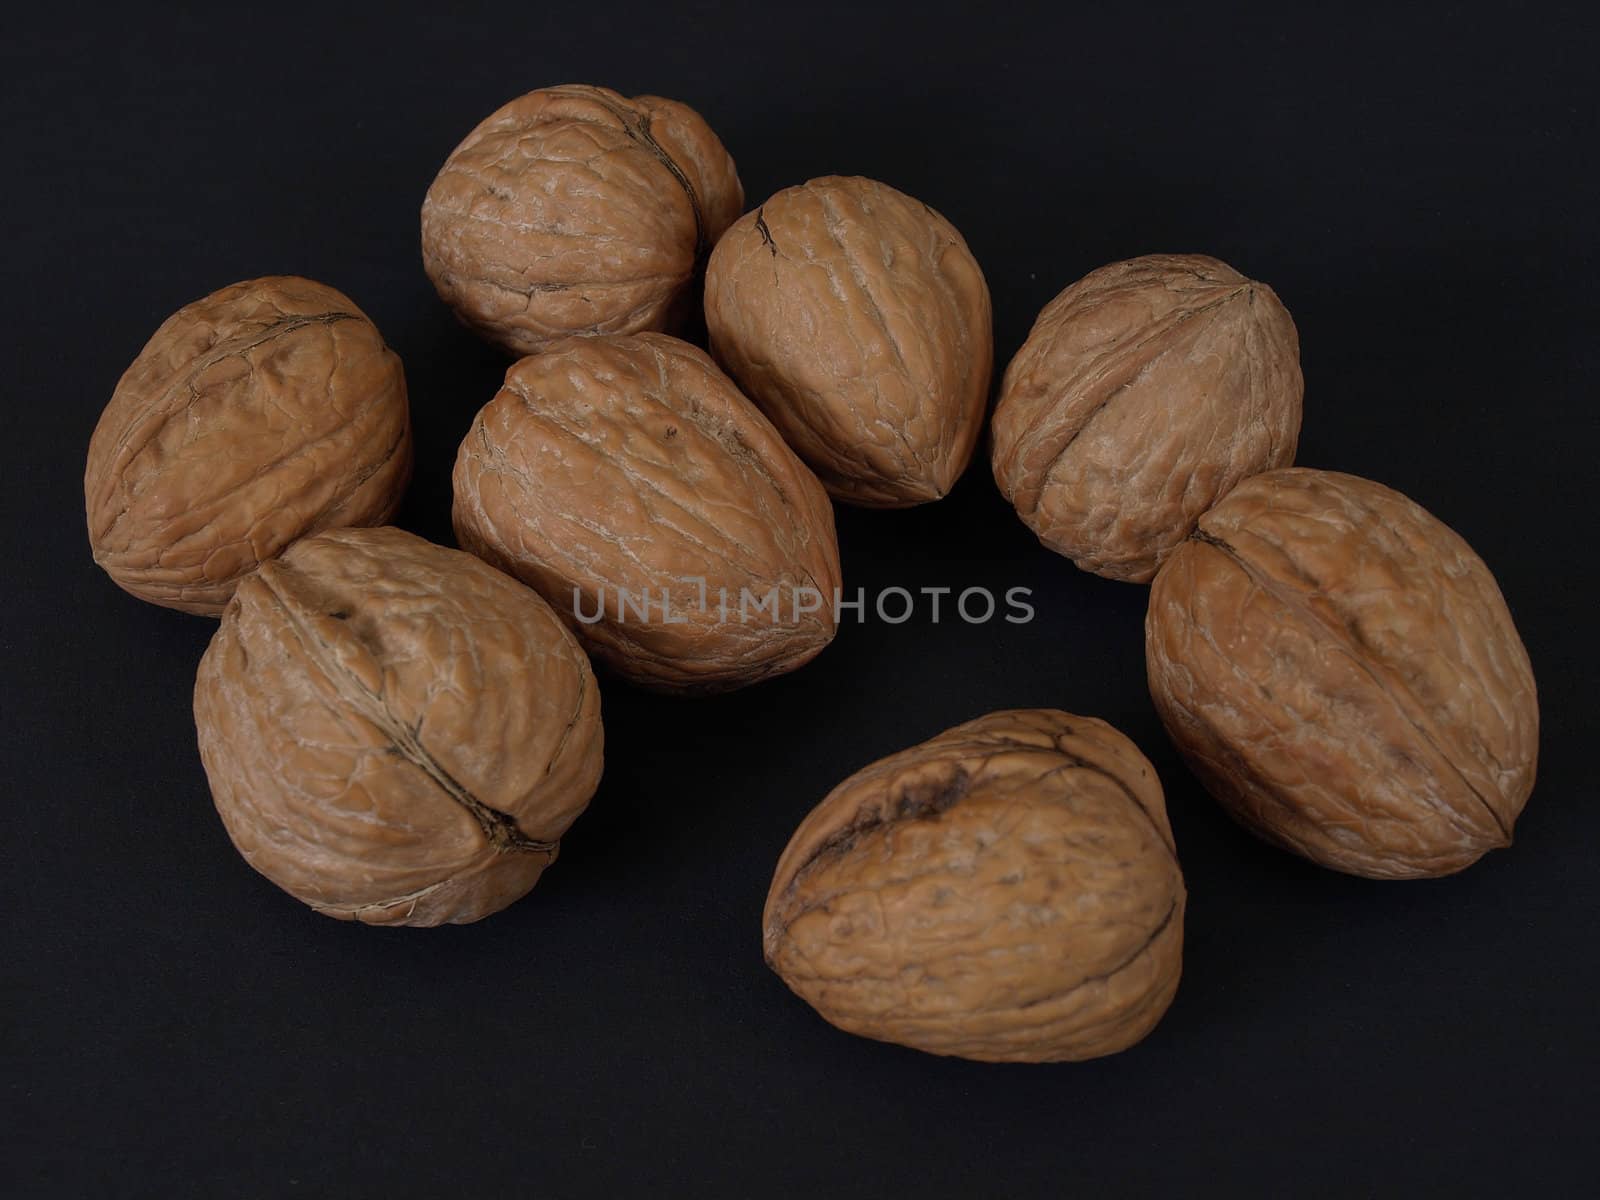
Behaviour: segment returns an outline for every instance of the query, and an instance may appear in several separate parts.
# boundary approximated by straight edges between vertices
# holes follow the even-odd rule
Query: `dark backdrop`
[[[490,10],[251,6],[186,16],[128,13],[114,27],[56,4],[9,15],[0,49],[4,256],[4,755],[4,1179],[7,1194],[954,1196],[1383,1194],[1578,1189],[1588,1174],[1597,1107],[1594,737],[1596,365],[1596,31],[1579,6],[1307,15],[1199,4],[1175,14],[1101,3],[1038,22],[996,5],[869,12],[852,5],[527,5]],[[1545,720],[1540,781],[1511,849],[1438,883],[1374,883],[1335,875],[1258,844],[1224,819],[1177,762],[1146,700],[1140,635],[1146,589],[1088,577],[1039,547],[998,497],[981,459],[947,501],[912,511],[838,514],[849,585],[1034,587],[1033,625],[852,625],[805,671],[727,698],[687,703],[605,688],[609,759],[604,786],[534,895],[475,927],[380,931],[318,918],[246,868],[215,819],[194,745],[189,688],[212,624],[134,602],[90,564],[79,482],[89,432],[118,375],[166,314],[222,284],[263,273],[303,272],[350,292],[405,360],[419,436],[417,474],[400,523],[448,542],[448,472],[456,443],[504,369],[437,302],[418,264],[418,204],[439,162],[476,120],[524,89],[571,80],[682,97],[704,113],[735,155],[751,201],[819,173],[868,173],[928,201],[961,227],[990,278],[1002,365],[1046,299],[1095,265],[1152,250],[1209,251],[1276,287],[1301,328],[1308,393],[1300,462],[1371,475],[1407,492],[1464,534],[1496,571],[1536,664]],[[1080,1066],[991,1066],[934,1058],[834,1032],[761,964],[758,917],[774,860],[797,821],[835,782],[864,763],[990,709],[1035,704],[1104,716],[1136,739],[1161,769],[1192,897],[1182,990],[1161,1027],[1129,1053]]]

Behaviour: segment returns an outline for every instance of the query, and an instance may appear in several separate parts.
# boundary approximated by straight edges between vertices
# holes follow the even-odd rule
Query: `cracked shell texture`
[[[381,524],[392,517],[411,475],[412,441],[402,365],[371,322],[343,293],[299,277],[268,277],[234,284],[181,309],[162,324],[120,380],[91,437],[84,485],[89,536],[95,560],[121,588],[142,599],[191,613],[219,616],[240,579],[298,538],[333,527]]]
[[[992,323],[989,293],[982,272],[957,229],[926,205],[870,178],[825,177],[780,192],[735,223],[717,244],[707,269],[705,306],[712,351],[839,501],[874,507],[903,507],[938,499],[949,491],[970,460],[982,423],[992,368]]]
[[[795,992],[829,1022],[848,1032],[935,1053],[991,1061],[1078,1061],[1121,1051],[1146,1036],[1166,1011],[1179,983],[1186,893],[1158,780],[1150,763],[1128,739],[1103,721],[1052,710],[994,712],[871,765],[841,783],[801,824],[778,863],[763,916],[765,960]]]
[[[252,867],[324,915],[370,923],[424,926],[475,921],[526,895],[558,852],[559,839],[585,807],[601,779],[602,735],[598,690],[584,653],[541,598],[469,555],[439,547],[394,528],[338,530],[303,540],[241,584],[200,664],[193,700],[199,745],[217,809],[235,845]]]
[[[1151,255],[1102,267],[1066,289],[1044,309],[1006,372],[992,423],[992,466],[999,488],[1043,544],[1088,571],[1124,581],[1149,582],[1163,560],[1191,532],[1198,517],[1245,477],[1292,463],[1300,430],[1303,386],[1295,324],[1272,290],[1213,258],[1197,255]]]
[[[1201,520],[1196,534],[1169,557],[1152,589],[1146,624],[1147,667],[1152,698],[1173,740],[1206,787],[1237,820],[1263,838],[1336,870],[1377,878],[1433,877],[1463,869],[1492,848],[1504,846],[1534,784],[1538,731],[1536,689],[1528,658],[1493,576],[1462,538],[1405,496],[1369,480],[1327,471],[1288,468],[1248,479]]]
[[[449,156],[427,193],[422,209],[421,238],[425,269],[442,299],[478,334],[514,354],[534,353],[567,336],[668,329],[684,314],[685,295],[711,246],[743,208],[743,194],[732,159],[700,115],[681,103],[649,95],[630,99],[600,86],[566,85],[534,91],[508,103],[477,126]]]
[[[822,487],[760,413],[702,351],[665,334],[580,338],[513,364],[498,395],[478,414],[458,452],[454,475],[454,524],[460,545],[534,587],[569,621],[594,655],[628,680],[665,691],[724,691],[797,668],[815,656],[835,635],[833,600],[840,578],[832,509]],[[775,590],[777,613],[755,607]]]

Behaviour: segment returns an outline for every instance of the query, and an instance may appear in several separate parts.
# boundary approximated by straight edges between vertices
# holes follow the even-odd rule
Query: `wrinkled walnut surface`
[[[1122,1050],[1148,1034],[1171,1003],[1180,975],[1185,892],[1159,783],[1149,762],[1128,739],[1103,722],[1050,709],[992,713],[878,762],[842,782],[802,823],[780,859],[763,914],[765,959],[791,988],[830,1022],[846,1031],[935,1053],[985,1060],[1050,1061],[1092,1058]]]
[[[799,667],[835,636],[833,602],[840,571],[831,506],[821,486],[761,414],[701,350],[661,334],[575,339],[510,367],[502,390],[477,416],[459,450],[454,475],[454,525],[461,545],[535,588],[570,622],[596,656],[629,680],[664,690],[709,691],[737,687]],[[819,592],[820,610],[794,617],[798,587]],[[649,618],[619,607],[619,588],[637,600],[648,591]],[[775,587],[780,619],[753,608]],[[585,617],[604,609],[606,618],[590,625],[576,621],[574,594]],[[740,614],[741,588],[752,593],[746,621]],[[670,624],[660,610],[663,590],[669,597]],[[724,619],[719,595],[725,588],[731,609]]]
[[[732,160],[703,119],[684,104],[650,95],[630,99],[603,87],[566,85],[533,91],[509,103],[481,122],[450,155],[427,193],[421,212],[424,267],[440,295],[467,325],[510,352],[527,355],[569,335],[660,330],[677,323],[685,294],[712,245],[743,208],[743,193]]]
[[[377,924],[432,925],[474,921],[527,894],[558,852],[559,839],[586,806],[601,778],[602,742],[598,689],[580,647],[546,604],[530,591],[474,558],[390,528],[335,531],[302,541],[242,583],[201,663],[193,696],[199,746],[218,812],[245,860],[284,890],[326,915]]]
[[[1262,837],[1334,869],[1377,878],[1435,876],[1463,869],[1491,848],[1505,846],[1534,784],[1539,712],[1532,667],[1489,569],[1458,535],[1406,497],[1372,481],[1333,472],[1289,468],[1249,479],[1200,520],[1197,532],[1171,556],[1153,585],[1146,625],[1147,663],[1152,696],[1170,735],[1204,784],[1235,818]]]
[[[371,322],[343,293],[299,277],[268,277],[235,284],[184,307],[163,323],[119,382],[92,435],[85,475],[86,512],[94,558],[119,586],[142,599],[196,614],[218,616],[241,578],[299,537],[332,527],[379,524],[391,517],[410,478],[412,447],[402,365]]]
[[[886,185],[864,178],[825,177],[779,192],[733,225],[715,248],[707,269],[705,305],[712,350],[837,499],[865,506],[899,507],[935,500],[949,491],[968,463],[981,427],[992,367],[992,324],[989,293],[980,268],[956,228],[928,206]]]
[[[1119,580],[1147,582],[1202,514],[1243,478],[1293,462],[1300,426],[1303,387],[1295,325],[1273,291],[1213,258],[1197,255],[1152,255],[1104,266],[1067,288],[1045,308],[1006,372],[993,420],[992,465],[1000,489],[1041,542],[1088,571]]]

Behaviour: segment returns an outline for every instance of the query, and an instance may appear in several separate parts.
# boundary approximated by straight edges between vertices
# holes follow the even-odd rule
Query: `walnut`
[[[1530,663],[1491,572],[1458,535],[1406,497],[1369,480],[1327,471],[1288,468],[1248,479],[1202,519],[1193,535],[1171,554],[1154,582],[1145,629],[1151,695],[1173,740],[1207,788],[1237,820],[1264,838],[1337,870],[1377,878],[1436,876],[1463,869],[1492,848],[1506,845],[1535,780],[1538,710]]]
[[[743,193],[731,158],[702,118],[684,104],[654,96],[626,97],[602,87],[568,85],[536,90],[505,105],[478,125],[450,155],[428,191],[421,213],[424,267],[439,293],[465,324],[511,353],[531,354],[568,335],[671,329],[692,305],[686,294],[712,245],[743,208]]]
[[[666,691],[722,691],[793,669],[813,658],[834,636],[839,564],[831,506],[821,486],[766,420],[700,350],[663,334],[578,338],[512,365],[497,396],[478,414],[460,448],[454,472],[454,523],[460,545],[534,587],[569,621],[594,655],[628,680]]]
[[[142,599],[192,613],[218,616],[241,578],[303,535],[334,527],[383,523],[394,513],[410,475],[412,447],[404,372],[370,320],[344,295],[322,284],[296,277],[270,277],[234,284],[181,309],[162,324],[120,380],[91,437],[84,483],[89,536],[95,559],[121,588]]]
[[[582,650],[540,598],[474,558],[391,528],[335,531],[304,539],[241,583],[199,667],[194,700],[199,747],[219,814],[244,859],[278,886],[325,915],[377,924],[420,925],[470,922],[497,911],[528,892],[557,854],[560,837],[586,806],[601,777],[602,743],[598,690]]]
[[[992,424],[992,467],[1000,489],[1043,544],[1091,572],[1119,580],[1147,582],[1204,512],[1243,478],[1293,462],[1300,425],[1303,388],[1294,323],[1272,290],[1212,258],[1196,255],[1151,255],[1102,267],[1066,289],[1044,309],[1006,372]]]
[[[995,1061],[1081,1060],[1121,1051],[1147,1035],[1168,1008],[1179,982],[1186,893],[1157,776],[1131,741],[1102,721],[1047,709],[995,712],[866,767],[839,785],[801,824],[779,862],[764,911],[764,949],[767,962],[800,997],[841,1030],[940,1054]]]
[[[716,246],[707,269],[705,304],[712,351],[817,474],[834,498],[875,508],[910,506],[943,497],[965,469],[980,431],[992,369],[992,325],[989,293],[981,270],[955,227],[923,203],[870,179],[827,177],[781,191],[734,224]]]

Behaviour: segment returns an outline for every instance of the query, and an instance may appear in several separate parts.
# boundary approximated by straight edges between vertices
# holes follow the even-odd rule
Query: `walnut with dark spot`
[[[653,96],[628,98],[601,86],[566,85],[536,90],[510,102],[480,123],[449,156],[427,193],[422,210],[423,266],[439,293],[466,325],[513,354],[533,353],[569,335],[672,329],[685,314],[689,292],[710,248],[742,209],[743,194],[732,160],[704,120],[685,104]]]
[[[1539,716],[1531,665],[1493,575],[1462,538],[1409,499],[1373,481],[1327,471],[1288,468],[1248,479],[1201,519],[1195,534],[1171,554],[1153,584],[1145,629],[1151,695],[1171,737],[1207,788],[1237,820],[1263,838],[1337,870],[1377,878],[1433,877],[1463,869],[1491,849],[1505,845],[1534,785]]]
[[[602,741],[598,690],[584,654],[556,615],[532,592],[476,559],[391,528],[334,531],[303,540],[240,584],[201,663],[193,696],[199,746],[218,812],[241,855],[277,885],[323,914],[375,924],[432,925],[473,921],[503,908],[529,891],[558,852],[559,839],[586,806],[601,777]]]
[[[95,560],[119,586],[144,600],[198,614],[218,616],[241,578],[301,536],[335,527],[380,524],[393,516],[410,476],[412,447],[405,381],[400,363],[369,319],[343,294],[322,284],[298,277],[267,277],[232,285],[183,308],[163,323],[122,377],[91,438],[84,484],[89,534]]]
[[[778,863],[763,915],[765,959],[793,990],[830,1022],[849,1032],[937,1053],[994,1061],[1074,1061],[1121,1051],[1144,1037],[1165,1013],[1179,983],[1185,892],[1158,779],[1151,765],[1130,741],[1104,722],[1048,709],[991,713],[871,765],[842,782],[801,824]]]

